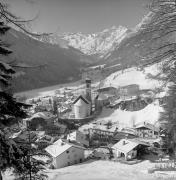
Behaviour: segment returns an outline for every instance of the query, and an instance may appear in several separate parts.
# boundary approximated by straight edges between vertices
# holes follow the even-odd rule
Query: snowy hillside
[[[154,103],[147,105],[144,109],[137,111],[132,111],[134,112],[117,109],[105,109],[103,110],[101,115],[98,117],[97,121],[106,121],[106,122],[110,121],[117,124],[120,128],[127,127],[131,127],[136,124],[138,123],[145,122],[153,124],[156,124],[158,121],[160,114],[163,110],[163,108],[159,106],[158,102],[156,100]]]
[[[43,41],[54,44],[58,44],[62,46],[66,47],[66,44],[80,50],[81,51],[85,54],[90,55],[94,55],[97,57],[102,58],[108,53],[114,50],[117,45],[125,38],[128,33],[128,29],[124,27],[121,26],[117,27],[114,26],[109,29],[106,29],[101,32],[94,33],[90,34],[84,34],[80,32],[78,33],[64,33],[63,35],[59,35],[55,34],[46,39],[43,39]]]
[[[102,87],[105,87],[112,86],[117,88],[133,84],[137,84],[141,90],[148,89],[155,90],[155,88],[159,88],[163,86],[163,82],[149,78],[149,76],[158,74],[161,64],[162,63],[158,63],[144,68],[143,70],[140,70],[135,67],[124,70],[118,71],[112,74],[105,79]],[[97,121],[106,121],[106,122],[110,121],[116,124],[120,127],[131,127],[135,124],[141,122],[147,122],[153,124],[157,123],[158,120],[161,112],[163,111],[162,107],[159,104],[157,100],[152,103],[153,104],[148,104],[145,108],[138,111],[130,111],[118,109],[113,109],[105,108],[102,112],[102,114],[98,117]],[[154,97],[165,96],[166,92],[162,92],[154,95],[156,96]],[[164,89],[166,91],[167,89],[167,85]]]
[[[159,87],[163,85],[163,82],[157,81],[159,80],[150,79],[149,76],[151,75],[155,75],[159,72],[160,64],[156,64],[146,67],[142,70],[137,69],[136,67],[130,68],[124,70],[118,71],[112,74],[105,79],[103,84],[105,84],[102,86],[112,86],[117,88],[120,86],[124,86],[132,84],[136,84],[139,85],[140,89],[154,89]]]

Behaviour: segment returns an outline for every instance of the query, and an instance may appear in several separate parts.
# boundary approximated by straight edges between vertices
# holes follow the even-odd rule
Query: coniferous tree
[[[1,38],[0,41],[0,179],[2,179],[2,172],[8,168],[12,168],[10,167],[16,168],[18,167],[18,163],[20,159],[20,155],[22,154],[21,150],[19,149],[17,145],[14,141],[9,139],[7,131],[7,127],[16,123],[22,118],[26,117],[26,113],[23,109],[27,106],[23,103],[19,103],[13,98],[12,94],[9,93],[7,88],[9,84],[9,80],[12,78],[12,74],[16,73],[15,72],[8,62],[5,61],[4,56],[6,56],[12,52],[2,40]],[[4,24],[1,20],[0,25],[0,36],[2,37],[9,29],[9,27]]]
[[[9,168],[16,170],[14,172],[18,175],[18,179],[41,179],[44,177],[38,174],[41,169],[41,162],[36,160],[31,161],[32,157],[36,154],[36,150],[32,148],[32,143],[29,139],[28,145],[24,144],[20,144],[11,138],[10,137],[13,132],[11,126],[19,123],[21,119],[27,116],[26,110],[29,106],[16,100],[10,90],[10,82],[15,71],[13,68],[13,64],[5,57],[12,53],[7,43],[3,41],[3,37],[10,28],[7,24],[10,23],[14,25],[22,30],[26,33],[31,35],[40,36],[29,32],[25,29],[25,21],[18,18],[8,11],[8,6],[0,1],[0,180],[2,180],[2,172]],[[39,143],[38,146],[39,148]]]
[[[152,0],[152,2],[149,6],[150,10],[150,13],[139,29],[139,33],[144,36],[151,35],[149,39],[151,46],[149,50],[146,54],[144,59],[146,58],[148,64],[162,62],[160,70],[160,74],[159,72],[156,77],[151,77],[164,82],[163,87],[169,84],[169,88],[168,95],[165,102],[163,106],[164,107],[164,111],[161,115],[160,119],[159,119],[162,125],[162,128],[166,130],[167,138],[167,142],[166,146],[169,148],[172,147],[173,151],[175,147],[174,143],[176,143],[176,139],[174,139],[173,128],[176,123],[176,83],[176,66],[175,68],[176,60],[176,41],[175,37],[176,29],[176,0]],[[148,42],[143,42],[146,43]]]
[[[172,69],[170,73],[172,74],[172,78],[170,78],[170,83],[167,94],[169,94],[164,98],[166,99],[163,105],[164,112],[161,112],[160,119],[159,118],[162,127],[165,129],[165,138],[166,142],[165,146],[166,146],[170,155],[174,155],[176,150],[176,141],[175,137],[176,135],[176,131],[174,130],[176,127],[176,72],[175,74],[176,67],[172,68]]]

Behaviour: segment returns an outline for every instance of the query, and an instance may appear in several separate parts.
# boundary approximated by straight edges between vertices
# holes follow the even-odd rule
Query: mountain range
[[[115,47],[119,45],[121,41],[125,38],[130,31],[125,27],[121,26],[117,27],[116,26],[112,26],[111,28],[103,30],[103,31],[95,33],[89,34],[84,34],[80,32],[76,33],[65,33],[62,35],[57,34],[53,34],[47,37],[41,37],[40,41],[46,42],[52,44],[59,44],[64,47],[66,48],[69,46],[74,47],[74,48],[79,50],[85,54],[88,55],[95,57],[95,59],[101,59],[105,58],[106,54],[114,50]]]
[[[159,43],[163,43],[160,40],[155,42],[152,41],[152,37],[157,34],[148,33],[144,35],[141,30],[149,20],[150,17],[146,16],[134,29],[130,30],[122,26],[116,27],[114,26],[110,28],[94,34],[72,33],[65,33],[61,35],[55,34],[47,36],[42,36],[37,39],[35,39],[19,31],[12,29],[5,35],[4,39],[10,46],[13,52],[10,56],[11,61],[17,60],[15,62],[25,67],[17,70],[19,74],[14,78],[12,86],[15,92],[23,91],[38,88],[75,81],[81,78],[81,69],[98,64],[106,64],[106,67],[116,65],[118,64],[118,70],[132,67],[133,66],[137,66],[146,62],[143,57],[145,56],[146,52],[149,52],[151,48]],[[109,74],[118,71],[115,69],[114,71],[107,73]]]

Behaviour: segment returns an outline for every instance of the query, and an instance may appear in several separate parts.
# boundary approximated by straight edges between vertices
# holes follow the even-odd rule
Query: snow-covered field
[[[106,161],[100,160],[96,161],[90,160],[81,164],[70,166],[64,168],[52,170],[46,170],[45,172],[48,176],[48,180],[162,180],[175,180],[176,178],[176,172],[174,171],[155,172],[152,174],[148,174],[148,169],[155,167],[155,163],[152,163],[148,160],[143,161],[139,163],[131,165],[119,163],[120,162]],[[14,176],[9,172],[11,171],[7,171],[3,176],[3,180],[14,180]]]
[[[109,121],[114,122],[112,123],[118,122],[119,126],[124,127],[132,127],[133,124],[136,124],[140,122],[147,122],[152,124],[156,124],[159,118],[160,114],[163,110],[162,107],[161,108],[156,100],[154,103],[147,105],[144,109],[137,111],[127,111],[119,109],[104,109],[98,118],[97,121]]]
[[[119,129],[127,127],[132,128],[133,126],[133,125],[143,122],[149,123],[154,125],[157,127],[159,126],[158,119],[159,121],[160,114],[163,110],[163,108],[158,105],[160,104],[156,101],[151,104],[147,105],[144,109],[137,111],[129,111],[118,109],[116,109],[104,108],[101,114],[95,119],[97,125],[100,122],[104,124],[105,124],[110,121],[111,121],[114,127],[118,127]],[[90,124],[83,125],[80,129],[82,132],[84,129],[93,128],[99,128],[103,130],[106,130],[106,125],[104,128],[101,124],[101,127],[92,123],[88,123]]]
[[[138,69],[133,67],[134,68],[130,68],[120,71],[118,71],[112,74],[108,77],[106,78],[104,82],[104,86],[110,86],[110,85],[117,88],[120,86],[124,86],[132,84],[136,84],[139,85],[140,89],[154,89],[160,87],[163,83],[153,79],[151,79],[147,76],[150,75],[148,74],[155,75],[159,72],[160,64],[155,64],[144,68],[144,70],[143,71],[139,70]]]
[[[169,178],[169,174],[165,173],[165,176],[161,174],[157,173],[152,174],[148,174],[148,169],[154,167],[154,164],[147,160],[133,165],[122,164],[118,162],[106,161],[98,160],[100,161],[89,161],[85,163],[72,166],[63,168],[62,169],[52,170],[47,171],[47,175],[49,176],[49,180],[148,180],[165,179]],[[176,174],[174,174],[174,176],[176,179]],[[172,179],[169,180],[174,180],[174,178]]]

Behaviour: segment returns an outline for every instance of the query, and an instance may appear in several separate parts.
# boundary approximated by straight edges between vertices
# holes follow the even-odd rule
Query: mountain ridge
[[[12,87],[14,92],[18,92],[27,90],[49,86],[78,80],[80,77],[80,69],[86,66],[86,62],[90,62],[89,57],[85,55],[79,51],[69,46],[67,49],[61,47],[57,45],[48,44],[44,43],[32,38],[24,33],[13,29],[10,29],[2,38],[5,40],[3,41],[7,43],[11,46],[9,47],[13,52],[12,54],[3,58],[16,65],[20,64],[24,68],[16,68],[17,74],[13,79],[12,83]]]
[[[125,27],[121,26],[117,27],[116,26],[112,26],[112,27],[108,29],[103,29],[105,30],[96,33],[88,34],[84,34],[80,32],[76,33],[63,33],[63,35],[57,34],[50,35],[49,37],[40,39],[41,41],[53,44],[56,44],[62,46],[66,48],[69,46],[74,47],[74,48],[79,50],[85,54],[88,55],[92,56],[96,58],[100,59],[105,57],[107,53],[114,50],[114,46],[115,47],[120,44],[120,43],[126,36],[130,31],[130,30]]]

